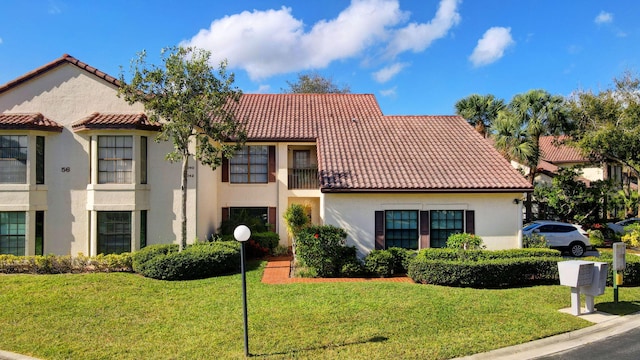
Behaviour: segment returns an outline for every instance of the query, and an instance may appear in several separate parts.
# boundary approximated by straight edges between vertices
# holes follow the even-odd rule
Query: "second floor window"
[[[27,184],[27,159],[28,137],[23,135],[4,135],[0,137],[0,183],[7,184]]]
[[[133,136],[98,136],[98,183],[103,184],[111,183],[126,184],[132,184],[132,176],[133,162],[132,158],[133,152]]]
[[[269,155],[268,146],[244,146],[241,150],[237,151],[230,160],[230,183],[268,183],[268,159]]]
[[[36,139],[36,184],[45,184],[45,138],[42,136],[37,136]]]

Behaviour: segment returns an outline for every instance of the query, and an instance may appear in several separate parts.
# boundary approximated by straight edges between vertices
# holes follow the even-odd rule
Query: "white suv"
[[[592,248],[589,240],[589,236],[587,232],[583,230],[581,226],[567,223],[554,221],[538,220],[526,225],[523,229],[523,236],[529,236],[533,234],[544,236],[550,248],[554,248],[563,251],[568,251],[573,257],[580,257],[584,255],[585,251]]]

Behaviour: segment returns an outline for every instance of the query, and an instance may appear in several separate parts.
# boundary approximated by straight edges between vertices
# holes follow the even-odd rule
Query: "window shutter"
[[[268,182],[275,182],[276,180],[276,150],[275,146],[269,146],[268,149]]]
[[[420,248],[430,248],[430,215],[429,211],[420,211]]]
[[[229,220],[229,208],[227,207],[223,207],[221,213],[222,221],[226,221]]]
[[[471,234],[475,234],[475,211],[473,210],[468,210],[467,209],[465,218],[466,218],[465,228],[465,232]]]
[[[222,160],[222,170],[221,168],[222,174],[222,182],[229,182],[229,159],[228,159],[225,157],[223,157]]]
[[[270,231],[276,232],[277,220],[276,222],[277,217],[276,212],[276,207],[269,207],[268,210],[268,222],[270,226]]]
[[[381,250],[385,248],[384,227],[384,211],[375,211],[375,250]]]

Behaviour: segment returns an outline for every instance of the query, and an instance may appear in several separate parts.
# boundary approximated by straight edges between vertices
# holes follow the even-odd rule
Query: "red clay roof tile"
[[[563,163],[585,162],[589,162],[589,160],[581,154],[579,150],[563,142],[568,138],[565,136],[556,137],[552,136],[544,136],[540,138],[539,146],[542,153],[542,158],[546,161],[554,164]]]
[[[104,129],[131,129],[156,131],[160,130],[161,125],[149,121],[145,114],[111,114],[97,113],[97,112],[73,124],[72,127],[74,132],[89,130]]]
[[[58,132],[62,132],[63,127],[55,122],[45,117],[40,113],[4,113],[0,115],[0,129],[5,130],[12,130],[16,129],[23,130],[37,130]]]

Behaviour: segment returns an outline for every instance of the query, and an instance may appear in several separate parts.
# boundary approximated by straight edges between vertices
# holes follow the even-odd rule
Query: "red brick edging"
[[[268,260],[268,262],[263,274],[262,283],[269,284],[309,283],[321,283],[344,282],[366,282],[371,281],[384,282],[413,283],[412,279],[405,277],[379,278],[290,278],[291,258],[273,258]]]

